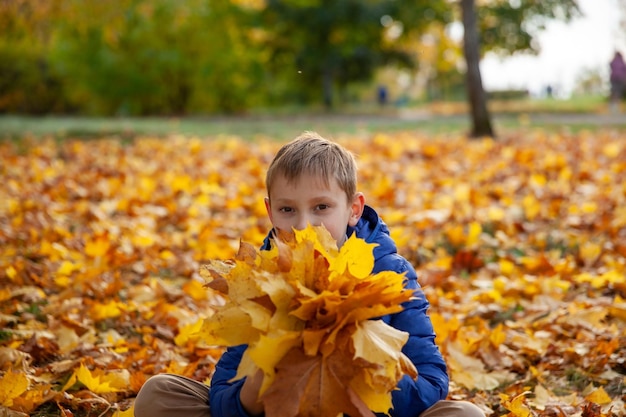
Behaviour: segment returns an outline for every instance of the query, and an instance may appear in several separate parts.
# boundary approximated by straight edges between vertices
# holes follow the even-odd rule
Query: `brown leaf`
[[[478,257],[477,251],[464,250],[460,250],[454,255],[452,267],[456,270],[465,270],[470,272],[475,271],[483,267],[484,265],[483,261]]]
[[[287,272],[291,270],[293,262],[293,254],[283,239],[277,236],[272,241],[273,245],[275,245],[278,251],[278,257],[276,261],[277,265],[279,271],[283,272]],[[292,239],[291,235],[287,235]]]
[[[21,346],[19,350],[26,353],[30,354],[33,359],[35,364],[45,363],[55,359],[59,352],[59,346],[55,341],[49,338],[43,337],[37,338],[34,334],[25,344]]]
[[[229,291],[228,282],[224,277],[233,267],[232,263],[229,263],[221,261],[210,261],[209,263],[201,267],[200,272],[201,277],[208,281],[205,286],[223,294],[227,295]]]
[[[335,417],[342,412],[353,417],[373,417],[374,415],[358,397],[345,383],[357,374],[351,365],[353,359],[344,357],[337,351],[325,358],[321,356],[306,356],[301,348],[293,348],[282,358],[277,367],[276,380],[260,398],[265,407],[265,415],[269,417]]]
[[[244,241],[240,241],[240,245],[239,250],[236,256],[236,260],[244,262],[248,264],[254,264],[255,260],[257,256],[257,251],[254,245]]]

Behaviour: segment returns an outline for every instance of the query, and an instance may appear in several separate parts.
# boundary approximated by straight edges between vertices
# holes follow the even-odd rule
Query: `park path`
[[[531,113],[521,113],[523,116],[517,113],[504,113],[492,112],[492,118],[496,121],[500,119],[527,117],[529,123],[536,124],[588,125],[605,126],[622,126],[626,127],[626,112],[618,113]],[[469,118],[468,114],[457,114],[445,115],[433,113],[425,110],[417,110],[407,109],[405,110],[400,110],[394,115],[387,115],[375,116],[383,118],[387,117],[410,121],[410,120],[421,121],[440,119],[461,120]]]

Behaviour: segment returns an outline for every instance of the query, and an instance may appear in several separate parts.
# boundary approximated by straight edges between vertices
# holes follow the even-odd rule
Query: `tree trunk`
[[[466,85],[471,113],[472,123],[471,137],[494,136],[489,113],[487,109],[487,98],[482,83],[479,64],[480,60],[480,49],[475,6],[475,0],[461,0],[462,18],[464,29],[464,54],[467,66]]]

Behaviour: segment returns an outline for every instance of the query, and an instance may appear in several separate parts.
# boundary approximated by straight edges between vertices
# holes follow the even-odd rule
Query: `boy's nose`
[[[310,222],[310,221],[307,216],[301,215],[303,216],[299,216],[295,225],[294,226],[296,230],[301,230],[305,229]]]

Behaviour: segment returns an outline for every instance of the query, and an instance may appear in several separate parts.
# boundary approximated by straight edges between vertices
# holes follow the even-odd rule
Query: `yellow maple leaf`
[[[361,279],[367,277],[371,272],[374,266],[374,257],[371,255],[373,248],[378,245],[365,242],[365,240],[357,238],[355,233],[346,240],[341,248],[337,257],[332,260],[329,270],[333,272],[329,278],[332,280],[334,275],[343,275],[347,270],[353,277]]]
[[[233,346],[240,344],[249,344],[254,342],[258,339],[260,332],[252,327],[252,321],[249,315],[234,304],[227,304],[221,308],[212,316],[204,320],[200,336],[208,345]]]
[[[596,289],[603,288],[610,284],[622,283],[624,280],[624,276],[619,270],[611,269],[606,272],[602,274],[598,275],[593,274],[588,272],[584,272],[580,274],[575,275],[574,278],[575,281],[581,283],[589,283],[592,287]]]
[[[73,272],[80,268],[72,262],[65,260],[61,264],[57,270],[56,274],[54,278],[55,283],[61,287],[65,287],[69,286],[72,282],[70,278]]]
[[[528,194],[523,198],[522,202],[522,206],[527,219],[531,221],[535,219],[541,212],[542,207],[540,202],[536,199],[534,195]]]
[[[13,400],[13,404],[12,408],[29,414],[43,403],[51,399],[55,395],[54,392],[49,384],[31,384],[27,391]]]
[[[602,153],[608,157],[614,158],[618,156],[622,150],[624,145],[618,142],[612,142],[614,143],[610,143],[603,145],[602,149]]]
[[[5,270],[6,275],[9,279],[13,280],[17,277],[17,273],[16,269],[12,266],[8,266]]]
[[[280,331],[280,330],[270,335],[261,335],[258,342],[249,348],[246,352],[250,359],[263,370],[265,376],[260,392],[261,396],[274,380],[276,367],[279,362],[286,354],[290,350],[294,347],[299,346],[301,342],[300,338],[301,336],[298,332]]]
[[[14,400],[19,397],[29,389],[29,381],[27,377],[24,373],[10,370],[0,378],[0,404],[3,406],[9,407],[13,405]]]
[[[514,417],[529,417],[533,415],[529,407],[525,403],[526,399],[526,395],[531,392],[527,391],[517,395],[512,398],[505,394],[499,394],[501,401],[501,405],[508,410],[509,410]]]
[[[436,341],[438,345],[442,346],[444,342],[456,334],[461,327],[461,323],[458,317],[454,316],[450,318],[444,317],[440,314],[434,311],[430,314],[433,327],[437,329],[437,334]]]
[[[177,175],[172,178],[170,185],[173,191],[182,191],[188,193],[193,185],[193,179],[186,175]]]
[[[119,317],[126,308],[126,305],[120,302],[114,300],[110,300],[104,303],[96,303],[92,306],[91,311],[91,316],[95,321],[111,318]]]
[[[337,247],[336,243],[330,234],[324,232],[325,229],[313,227],[309,225],[307,228],[301,230],[295,231],[294,237],[296,244],[301,244],[306,243],[312,245],[314,250],[319,252],[326,258],[336,255]]]
[[[126,372],[108,372],[98,369],[91,371],[82,363],[79,368],[75,370],[73,375],[65,386],[64,391],[70,387],[77,381],[81,383],[90,390],[97,394],[102,394],[119,392],[125,389],[129,386],[129,374]]]
[[[585,396],[585,400],[598,404],[603,405],[608,404],[612,402],[611,398],[604,389],[603,387],[598,387],[600,388],[595,389],[589,394]]]
[[[130,240],[135,246],[145,248],[149,247],[155,244],[158,239],[158,237],[149,231],[140,228],[136,230],[130,238]]]
[[[602,253],[602,246],[596,242],[584,241],[580,246],[579,250],[580,256],[584,262],[586,266],[590,266],[599,258]]]
[[[85,254],[93,258],[98,258],[103,256],[107,254],[110,248],[111,244],[108,237],[108,234],[98,234],[87,239],[85,243]]]
[[[481,224],[475,221],[469,224],[468,229],[468,233],[467,237],[466,242],[465,241],[466,246],[471,246],[475,245],[479,242],[480,236],[482,232],[482,228]]]
[[[198,320],[196,322],[182,326],[179,330],[179,333],[175,336],[174,341],[177,346],[185,346],[189,342],[195,342],[199,337],[199,333],[203,325],[203,320]]]
[[[464,243],[465,239],[464,229],[462,224],[456,224],[456,225],[448,227],[446,231],[446,236],[452,245],[456,246],[460,246]]]
[[[373,376],[380,382],[386,384],[384,391],[390,390],[394,388],[397,381],[401,375],[406,373],[413,378],[417,378],[417,371],[412,363],[405,358],[401,350],[408,339],[408,334],[392,327],[380,320],[367,320],[357,323],[357,329],[352,334],[352,339],[355,352],[354,357],[365,359],[368,363],[378,364],[381,366],[379,370],[375,372]]]
[[[206,290],[201,283],[197,280],[193,279],[186,282],[182,287],[183,291],[188,294],[196,301],[200,301],[206,299],[208,295]]]
[[[620,319],[626,323],[626,300],[621,297],[618,294],[613,301],[612,305],[609,309],[610,314]]]

